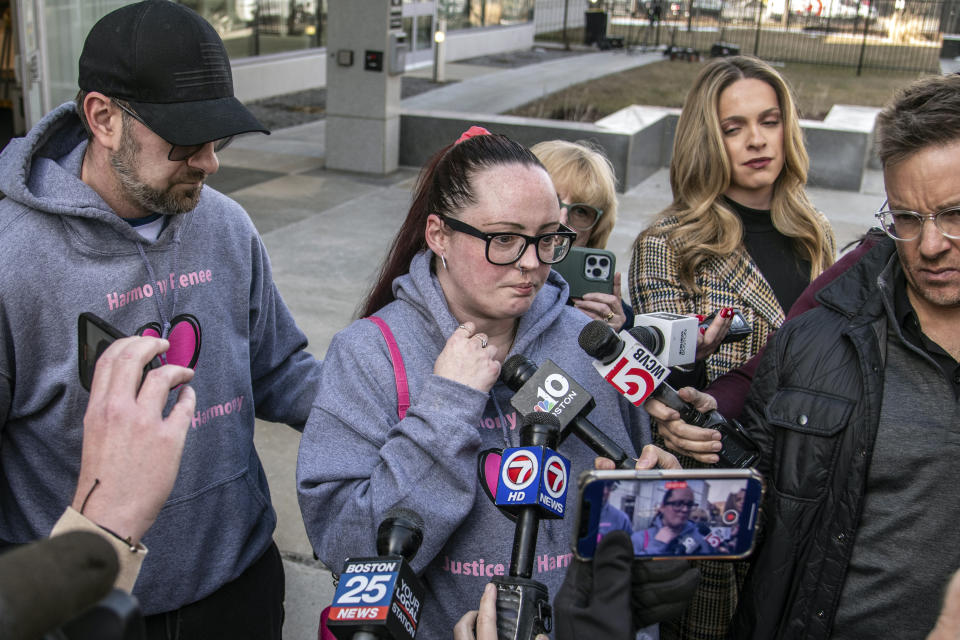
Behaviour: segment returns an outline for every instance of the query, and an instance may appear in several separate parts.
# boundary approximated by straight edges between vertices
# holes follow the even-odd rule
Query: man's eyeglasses
[[[178,145],[165,141],[172,145],[168,155],[168,160],[175,162],[179,162],[184,161],[190,158],[200,151],[207,143],[192,145]],[[116,100],[112,101],[122,110],[152,131],[154,130],[136,113],[128,107]],[[214,152],[219,152],[228,146],[233,141],[233,136],[232,136],[213,141],[214,148]]]
[[[443,222],[453,230],[482,239],[486,244],[486,258],[490,263],[500,266],[510,265],[518,261],[530,245],[534,243],[539,261],[545,264],[555,264],[565,258],[576,236],[576,232],[560,224],[560,230],[533,236],[508,232],[486,233],[470,225],[451,217],[440,215]]]
[[[883,229],[891,238],[900,241],[911,241],[916,239],[921,235],[923,223],[927,220],[931,220],[943,236],[953,239],[960,239],[960,207],[951,207],[932,214],[923,215],[917,212],[905,210],[889,210],[881,208],[875,215],[880,222]]]
[[[677,510],[684,509],[691,509],[697,507],[698,503],[691,501],[670,501],[662,503],[665,505]]]
[[[579,231],[585,231],[591,229],[599,220],[603,213],[603,210],[584,203],[565,203],[561,200],[559,203],[561,209],[567,209],[567,221],[570,227]]]

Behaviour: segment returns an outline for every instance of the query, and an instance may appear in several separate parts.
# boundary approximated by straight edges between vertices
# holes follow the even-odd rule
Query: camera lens
[[[590,272],[594,278],[598,278],[602,277],[602,270],[598,268],[593,268],[595,269],[590,270]]]
[[[604,268],[607,268],[609,265],[609,259],[605,257],[601,257],[599,260],[599,265]]]
[[[592,256],[591,256],[587,258],[586,263],[588,266],[592,267],[596,265],[596,258]]]

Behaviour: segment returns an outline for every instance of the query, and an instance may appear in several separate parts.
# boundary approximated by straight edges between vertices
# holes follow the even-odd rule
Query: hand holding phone
[[[699,581],[699,570],[686,560],[672,560],[652,563],[634,559],[632,542],[625,531],[612,531],[598,543],[593,562],[575,558],[567,571],[564,581],[554,601],[556,640],[573,640],[590,637],[625,640],[634,638],[638,629],[679,617],[688,607]]]
[[[97,368],[83,420],[84,427],[80,470],[72,506],[91,520],[135,544],[151,525],[173,489],[186,439],[194,414],[196,399],[195,391],[186,385],[193,377],[192,369],[171,365],[161,367],[144,385],[140,373],[169,344],[156,338],[137,336],[112,342],[103,350],[108,354]],[[172,388],[183,384],[177,396],[177,401],[165,418],[163,412]],[[135,391],[134,384],[139,380],[143,386]]]
[[[79,314],[78,321],[78,357],[80,382],[84,389],[90,391],[94,374],[95,365],[97,360],[115,340],[127,337],[104,320],[89,311]],[[150,370],[162,366],[159,358],[153,357],[143,369],[141,384]]]
[[[752,332],[752,328],[739,310],[731,307],[732,318],[730,326],[725,336],[719,344],[727,344],[741,341],[749,336]],[[705,317],[698,325],[701,330],[706,330],[716,317],[717,311],[714,312]]]
[[[753,548],[756,519],[762,494],[762,480],[753,469],[726,469],[728,470],[586,471],[579,478],[580,491],[577,528],[574,535],[575,555],[585,559],[592,557],[600,540],[612,530],[622,530],[630,534],[635,556],[651,559],[685,557],[724,559],[738,559],[747,556]]]
[[[598,292],[587,292],[580,298],[572,299],[573,306],[582,311],[593,320],[600,320],[616,331],[624,327],[627,320],[622,301],[618,295]],[[613,280],[613,289],[616,293],[620,291],[621,276],[620,272],[615,272]]]
[[[574,640],[578,638],[597,637],[614,640],[627,640],[635,637],[637,630],[629,613],[631,609],[631,567],[633,560],[632,546],[629,538],[624,532],[614,532],[599,542],[594,562],[573,561],[567,572],[554,602],[556,640]]]
[[[570,288],[569,298],[582,298],[586,293],[596,292],[608,294],[614,294],[614,277],[616,261],[615,254],[607,250],[573,246],[564,260],[551,266],[567,281]]]

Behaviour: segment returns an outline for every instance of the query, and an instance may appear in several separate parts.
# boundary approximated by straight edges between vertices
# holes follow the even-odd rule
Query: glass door
[[[433,36],[435,28],[436,4],[435,0],[404,0],[403,11],[403,28],[407,35],[409,49],[406,59],[407,67],[417,66],[427,63],[432,63],[433,57]]]

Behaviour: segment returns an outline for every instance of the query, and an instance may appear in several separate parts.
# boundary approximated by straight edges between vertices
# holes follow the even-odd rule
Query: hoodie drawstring
[[[503,439],[505,447],[510,447],[511,445],[509,433],[506,427],[507,422],[502,411],[493,389],[491,389],[489,394],[492,399],[498,415],[502,431]],[[520,417],[519,412],[516,416],[519,424]]]
[[[162,327],[161,338],[167,339],[171,328],[171,319],[175,317],[176,311],[179,288],[171,284],[171,288],[173,292],[173,298],[169,318],[164,312],[163,306],[159,299],[163,294],[159,292],[157,296],[154,296]],[[190,220],[189,217],[184,220],[183,228],[179,229],[174,240],[174,275],[179,269],[179,263],[181,243],[180,238]],[[137,241],[136,245],[141,258],[145,265],[151,282],[158,282],[151,264],[146,255],[141,242]]]

